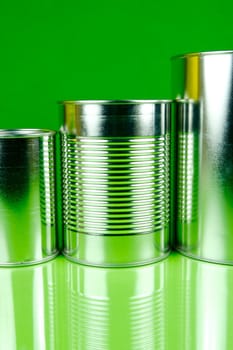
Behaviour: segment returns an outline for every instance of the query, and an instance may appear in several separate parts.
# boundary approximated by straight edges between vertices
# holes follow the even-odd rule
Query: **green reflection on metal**
[[[0,268],[0,349],[15,350],[60,349],[57,345],[59,341],[56,333],[58,318],[57,290],[56,275],[57,262],[55,260],[44,264],[26,267],[6,268]]]

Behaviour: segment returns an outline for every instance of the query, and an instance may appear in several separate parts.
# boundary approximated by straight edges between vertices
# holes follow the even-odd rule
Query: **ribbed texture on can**
[[[40,194],[41,218],[42,222],[46,225],[55,225],[55,218],[56,214],[55,209],[55,165],[54,144],[54,140],[52,136],[42,138],[40,146],[41,150],[40,155]]]
[[[81,295],[77,297],[77,293],[72,292],[72,298],[73,296],[72,302],[74,309],[78,299],[78,309],[72,311],[72,337],[73,343],[72,345],[78,349],[79,348],[102,350],[108,349],[110,348],[109,339],[109,326],[110,322],[109,311],[109,302],[107,298],[96,300],[93,298],[87,298]]]
[[[197,219],[198,211],[198,178],[197,174],[198,162],[198,151],[197,136],[193,133],[179,133],[178,138],[178,189],[177,193],[178,205],[178,222],[183,223],[191,223]]]
[[[131,298],[131,301],[129,305],[129,314],[131,321],[131,338],[132,348],[136,350],[148,349],[152,349],[156,348],[160,349],[163,348],[165,342],[164,331],[164,309],[163,290],[159,291],[159,290],[152,295],[136,297]]]
[[[104,350],[111,349],[112,338],[117,336],[116,332],[112,326],[110,320],[115,319],[119,315],[110,308],[110,301],[107,297],[98,299],[82,296],[73,291],[70,295],[71,299],[69,307],[71,322],[70,326],[71,332],[70,342],[74,348]],[[162,348],[165,342],[164,331],[164,316],[162,292],[159,290],[156,294],[147,296],[133,297],[125,300],[125,310],[121,310],[121,312],[127,313],[129,331],[124,333],[125,341],[127,345],[136,350]],[[123,344],[123,340],[121,337],[118,343]],[[118,307],[123,308],[122,305]]]
[[[170,134],[153,137],[126,137],[122,138],[80,137],[70,136],[62,132],[63,191],[63,218],[65,229],[80,233],[96,235],[124,235],[145,234],[154,232],[168,226],[169,222],[170,180],[169,166],[170,162]]]

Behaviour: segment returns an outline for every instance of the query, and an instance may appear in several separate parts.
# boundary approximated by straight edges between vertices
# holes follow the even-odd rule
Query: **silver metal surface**
[[[233,78],[233,51],[190,54],[173,58],[173,90],[174,96],[177,100],[177,111],[176,115],[177,129],[177,181],[176,186],[177,222],[175,243],[178,250],[187,255],[205,260],[229,264],[233,264]]]
[[[56,223],[55,200],[55,163],[54,154],[55,132],[49,130],[27,129],[15,129],[13,130],[0,130],[0,265],[11,265],[32,264],[51,259],[57,254],[56,241]]]
[[[170,193],[170,101],[69,101],[64,103],[64,123],[61,131],[62,153],[63,185],[64,253],[69,259],[87,264],[111,266],[144,264],[160,259],[169,253]]]

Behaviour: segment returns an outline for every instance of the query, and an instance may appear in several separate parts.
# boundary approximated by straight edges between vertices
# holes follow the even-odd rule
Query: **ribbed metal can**
[[[68,101],[63,103],[64,113],[64,120],[61,132],[63,185],[64,255],[71,260],[93,265],[118,266],[144,264],[159,260],[167,255],[169,251],[170,211],[170,136],[171,123],[170,119],[171,101],[151,101]]]
[[[56,231],[55,183],[55,160],[54,156],[55,136],[55,132],[50,130],[32,129],[23,129],[3,130],[0,130],[0,238],[1,242],[0,249],[0,265],[24,265],[33,264],[49,260],[57,254]]]
[[[233,70],[233,51],[221,51],[217,52],[208,52],[189,54],[173,58],[173,92],[176,99],[176,144],[177,148],[176,215],[177,219],[175,243],[177,249],[186,255],[204,260],[228,264],[233,264],[233,151],[233,82],[232,78]]]

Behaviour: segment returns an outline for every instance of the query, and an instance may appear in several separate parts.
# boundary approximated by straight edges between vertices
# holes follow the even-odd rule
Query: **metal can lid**
[[[163,134],[169,129],[169,125],[170,112],[172,100],[86,100],[80,100],[76,101],[63,101],[64,113],[64,117],[62,131],[72,135],[83,137],[118,137],[141,136],[151,136]]]
[[[45,129],[0,129],[0,138],[34,138],[46,136],[55,135],[57,131]]]

